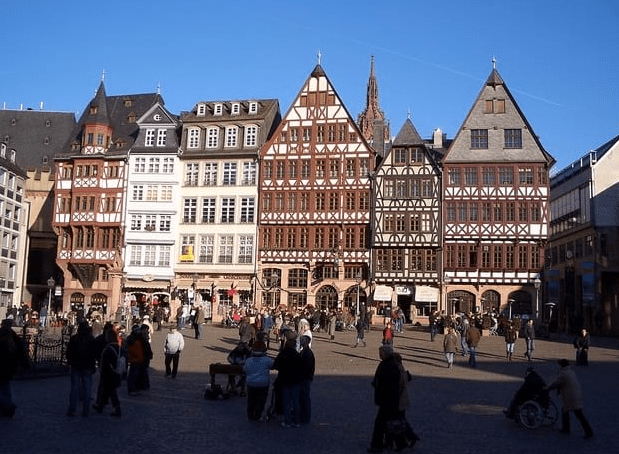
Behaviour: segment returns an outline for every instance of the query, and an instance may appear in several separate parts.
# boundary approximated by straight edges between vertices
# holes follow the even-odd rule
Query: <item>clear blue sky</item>
[[[197,101],[258,98],[277,98],[284,113],[316,63],[318,50],[322,55],[322,65],[354,118],[363,110],[371,55],[375,57],[381,105],[395,135],[411,110],[411,119],[423,137],[429,137],[436,126],[453,138],[490,72],[492,56],[497,58],[497,68],[546,149],[557,159],[556,171],[619,133],[619,3],[615,0],[517,0],[493,1],[340,0],[146,1],[9,1],[1,7],[3,21],[0,76],[0,103],[10,109],[45,106],[46,110],[81,112],[94,93],[104,69],[108,95],[154,92],[159,84],[167,107],[174,113],[191,109]]]

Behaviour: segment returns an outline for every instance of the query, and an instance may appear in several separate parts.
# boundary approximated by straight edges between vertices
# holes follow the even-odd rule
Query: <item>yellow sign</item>
[[[193,262],[194,260],[194,254],[193,245],[184,245],[181,252],[180,259],[181,262]]]

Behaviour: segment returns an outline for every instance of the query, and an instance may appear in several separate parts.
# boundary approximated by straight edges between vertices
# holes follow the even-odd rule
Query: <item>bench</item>
[[[239,380],[241,384],[241,395],[245,395],[245,374],[243,366],[223,363],[213,363],[209,365],[209,373],[211,377],[211,388],[215,385],[217,375],[224,375],[228,376],[228,383],[225,390],[231,394],[236,394],[236,390],[234,384],[235,380],[235,376],[239,376],[242,380]]]

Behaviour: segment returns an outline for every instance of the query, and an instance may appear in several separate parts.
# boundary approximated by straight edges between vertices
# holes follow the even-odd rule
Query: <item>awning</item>
[[[439,293],[438,288],[427,286],[415,286],[415,302],[432,302],[436,303],[439,299]]]
[[[384,285],[377,285],[375,288],[373,297],[374,301],[392,301],[392,297],[393,291],[392,287]]]

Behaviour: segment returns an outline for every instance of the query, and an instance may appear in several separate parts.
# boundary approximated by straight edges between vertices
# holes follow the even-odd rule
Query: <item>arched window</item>
[[[357,310],[357,302],[359,306],[359,313],[364,312],[366,307],[367,296],[365,290],[356,285],[349,288],[345,293],[344,298],[344,307],[348,308],[352,314],[356,314]]]
[[[458,291],[449,292],[447,296],[448,308],[447,310],[448,314],[452,314],[473,312],[475,308],[475,296],[469,292],[457,290]]]
[[[317,309],[322,310],[330,310],[338,308],[338,296],[337,292],[335,288],[331,286],[322,286],[316,294],[316,305]]]
[[[500,294],[497,292],[492,290],[488,290],[482,294],[481,301],[482,308],[482,313],[494,312],[498,312],[501,304],[500,298]]]
[[[75,310],[76,311],[84,308],[84,294],[80,293],[73,293],[70,298],[70,300],[71,310]]]
[[[509,311],[511,305],[511,317],[518,315],[520,316],[525,315],[531,315],[533,312],[533,305],[532,307],[533,300],[532,295],[526,292],[522,291],[518,291],[510,293],[508,300],[508,306],[505,308]]]

